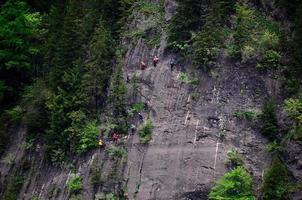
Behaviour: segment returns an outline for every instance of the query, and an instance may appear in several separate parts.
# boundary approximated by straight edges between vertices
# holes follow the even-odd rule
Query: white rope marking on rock
[[[181,72],[179,72],[177,76],[177,80],[179,77]]]
[[[187,123],[190,112],[191,111],[188,111],[186,116],[184,124],[186,125]]]
[[[217,161],[217,158],[219,146],[221,143],[217,142],[216,147],[215,157],[213,169],[215,170]]]
[[[195,132],[194,143],[193,143],[195,147],[197,138],[197,133],[198,127],[200,120],[197,120],[196,127],[195,128]]]
[[[190,94],[187,100],[187,103],[191,102],[190,101],[191,96]]]

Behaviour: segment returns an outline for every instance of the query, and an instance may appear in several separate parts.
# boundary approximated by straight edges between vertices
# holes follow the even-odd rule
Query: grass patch
[[[289,173],[286,167],[281,161],[280,159],[276,158],[275,157],[272,164],[269,169],[265,171],[264,177],[263,188],[262,186],[263,194],[263,200],[273,200],[271,199],[278,200],[282,200],[289,199],[290,179]]]
[[[135,30],[129,31],[123,31],[128,34],[124,35],[132,41],[136,43],[137,39],[142,38],[144,42],[148,47],[152,47],[156,46],[160,44],[160,40],[161,34],[164,28],[165,28],[164,17],[164,5],[162,0],[160,3],[156,3],[145,0],[141,1],[137,1],[133,4],[131,13],[132,13],[128,20],[132,22],[137,22],[138,25]],[[142,21],[135,21],[137,20],[139,15],[144,15],[145,17],[142,23]]]
[[[238,199],[251,200],[255,200],[255,197],[253,196],[252,183],[252,179],[250,175],[244,168],[240,167],[236,168],[231,171],[226,173],[221,179],[216,182],[209,195],[209,199],[212,200],[224,200],[228,199],[233,200]]]
[[[181,72],[179,76],[179,81],[182,83],[196,85],[200,84],[199,83],[199,79],[197,78],[191,78],[185,73]]]
[[[73,194],[77,193],[81,191],[83,186],[82,181],[82,177],[78,174],[71,174],[71,178],[68,180],[67,185],[68,190]]]
[[[2,200],[16,200],[18,196],[18,194],[20,190],[21,189],[24,182],[24,177],[19,175],[20,176],[16,176],[12,178],[11,178],[7,186],[6,187],[2,197]]]
[[[250,121],[253,120],[259,116],[260,114],[252,110],[238,110],[234,112],[233,115],[235,117],[241,120],[244,120],[242,119]]]
[[[228,163],[232,168],[235,167],[243,166],[244,163],[243,160],[242,156],[240,155],[236,149],[232,149],[227,152]]]
[[[129,114],[132,116],[139,113],[140,112],[145,108],[145,104],[142,102],[138,102],[140,103],[136,103],[132,105],[130,109]]]
[[[267,151],[271,153],[278,153],[282,152],[282,148],[283,149],[281,145],[275,140],[275,141],[268,143],[266,146]]]
[[[138,131],[140,138],[141,143],[146,144],[152,139],[152,134],[153,124],[151,119],[149,118],[139,127],[139,131]]]
[[[106,151],[108,155],[111,159],[121,158],[127,154],[126,150],[122,147],[118,147],[118,146],[111,145],[107,150],[106,148]]]

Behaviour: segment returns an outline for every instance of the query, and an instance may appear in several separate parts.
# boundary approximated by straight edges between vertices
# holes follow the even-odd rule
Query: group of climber
[[[118,143],[122,138],[122,134],[116,131],[114,131],[112,135],[112,140],[114,143]],[[172,57],[169,62],[170,67],[171,71],[171,73],[174,69],[176,65],[176,59],[173,57]],[[158,64],[159,60],[158,56],[155,55],[152,59],[153,66],[156,68]],[[145,70],[147,67],[147,63],[142,60],[140,63],[140,68],[141,70]],[[133,124],[131,124],[130,129],[131,133],[134,134],[136,130],[136,126]],[[101,138],[98,143],[99,145],[99,146],[103,147],[106,145],[104,141]],[[140,113],[138,113],[138,117],[140,122],[143,122],[144,120],[144,118],[142,114]],[[127,83],[131,82],[130,81],[130,77],[131,76],[127,75],[126,80]],[[148,109],[148,103],[146,102],[144,107],[145,107],[146,112]]]
[[[169,64],[172,72],[176,64],[175,58],[172,57],[170,60]],[[156,67],[157,67],[158,61],[159,63],[159,58],[155,55],[152,60],[153,66]],[[145,61],[143,59],[140,63],[140,68],[141,70],[145,70],[147,67],[147,65]]]
[[[113,142],[117,144],[122,138],[123,140],[123,135],[117,131],[114,131],[111,138]],[[131,124],[129,128],[131,132],[129,133],[133,134],[135,133],[137,129],[135,125],[133,124]],[[144,120],[143,114],[140,111],[137,115],[138,118],[140,123],[142,123]],[[105,147],[106,145],[103,139],[99,139],[98,144],[101,147]],[[144,110],[147,111],[148,109],[149,104],[148,104],[149,102],[150,103],[148,100],[148,103],[147,102],[144,103]]]

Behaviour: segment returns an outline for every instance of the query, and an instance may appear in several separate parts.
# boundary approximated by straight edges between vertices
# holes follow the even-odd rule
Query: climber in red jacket
[[[159,58],[155,55],[153,58],[153,63],[154,67],[156,67],[159,60]]]

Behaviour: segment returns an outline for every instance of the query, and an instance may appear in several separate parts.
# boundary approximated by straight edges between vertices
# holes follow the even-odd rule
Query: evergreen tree
[[[223,200],[221,199],[230,200],[234,200],[232,199],[241,200],[255,200],[255,197],[253,196],[252,189],[252,179],[251,177],[246,170],[241,167],[239,167],[227,173],[219,180],[218,180],[212,189],[209,195],[209,199],[212,200]]]
[[[112,60],[114,53],[114,42],[110,31],[105,27],[102,18],[98,25],[98,26],[95,30],[94,34],[89,46],[88,59],[87,63],[85,67],[86,72],[84,76],[83,85],[85,85],[87,92],[91,98],[91,102],[93,102],[96,113],[98,113],[99,109],[105,105],[105,101],[107,96],[107,92],[109,85],[110,78],[112,71]]]
[[[294,34],[293,40],[294,48],[294,66],[293,73],[298,74],[296,75],[301,75],[302,71],[302,19],[302,4],[301,2],[297,8],[296,14],[297,14],[296,18]]]
[[[112,79],[111,89],[109,98],[113,111],[113,115],[117,117],[121,117],[126,116],[126,103],[125,99],[126,91],[126,87],[124,83],[123,75],[122,66],[120,63],[117,67],[116,71]]]
[[[27,4],[22,1],[15,1],[9,0],[1,6],[0,15],[0,43],[1,47],[0,54],[0,104],[1,102],[1,96],[7,98],[17,96],[24,83],[29,81],[31,76],[30,77],[33,67],[33,58],[39,53],[39,47],[35,41],[39,33],[38,28],[40,24],[41,20],[39,13],[30,12]]]
[[[266,200],[273,200],[271,199],[278,200],[284,200],[289,199],[289,182],[290,180],[289,173],[285,165],[281,162],[279,158],[275,158],[271,166],[266,172],[264,176],[263,188],[263,199]]]

